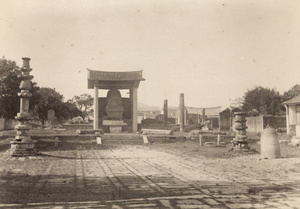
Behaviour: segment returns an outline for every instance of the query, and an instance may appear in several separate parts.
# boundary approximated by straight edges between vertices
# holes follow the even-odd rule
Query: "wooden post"
[[[98,85],[96,82],[94,85],[94,125],[93,123],[94,130],[98,129],[99,124],[98,123],[99,121],[98,116],[99,118],[99,113],[98,98]]]
[[[54,142],[54,147],[58,147],[59,138],[57,137],[55,137]]]
[[[200,146],[204,145],[202,143],[202,135],[200,133],[199,138],[199,146]]]
[[[202,122],[206,121],[205,120],[205,108],[203,108],[202,111]]]
[[[217,146],[221,145],[220,144],[220,134],[218,134],[217,137]]]
[[[184,95],[182,92],[180,95],[179,111],[179,117],[180,131],[183,131],[184,129],[185,118],[185,114],[183,113],[185,113],[184,108],[185,110],[184,103]]]
[[[164,107],[163,112],[164,110],[164,126],[167,127],[168,121],[168,100],[164,100]]]

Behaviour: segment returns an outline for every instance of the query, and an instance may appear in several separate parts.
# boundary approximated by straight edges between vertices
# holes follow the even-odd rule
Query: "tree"
[[[82,114],[82,113],[78,108],[77,106],[72,103],[71,104],[68,100],[68,102],[64,102],[62,105],[61,110],[61,117],[64,119],[71,119],[75,117],[83,115]]]
[[[16,64],[16,62],[8,60],[3,57],[0,60],[0,117],[10,118],[14,118],[17,114],[19,112],[19,108],[20,100],[18,96],[19,91],[20,91],[19,87],[21,80],[18,76],[20,74],[20,70]]]
[[[285,101],[286,101],[291,99],[295,97],[300,95],[300,85],[297,84],[293,86],[289,91],[285,92],[284,93],[282,97],[284,102]]]
[[[240,111],[243,105],[244,99],[240,97],[239,97],[235,99],[231,99],[228,101],[232,102],[230,104],[230,109],[232,110],[238,110]],[[237,111],[233,111],[235,112]]]
[[[84,118],[88,115],[87,111],[93,106],[93,97],[91,95],[87,94],[81,94],[83,95],[75,96],[74,96],[70,102],[76,105],[82,112],[82,117]]]
[[[244,100],[242,108],[245,111],[249,112],[255,109],[259,111],[260,114],[266,114],[275,115],[282,114],[281,108],[282,102],[282,101],[281,97],[279,93],[276,89],[272,89],[260,87],[256,87],[256,88],[247,91],[244,96]]]
[[[54,89],[43,87],[38,90],[37,91],[35,97],[37,99],[38,111],[39,118],[41,118],[43,123],[47,118],[48,110],[52,109],[53,110],[55,111],[55,116],[59,119],[57,120],[61,120],[62,115],[64,114],[63,105],[63,96]]]

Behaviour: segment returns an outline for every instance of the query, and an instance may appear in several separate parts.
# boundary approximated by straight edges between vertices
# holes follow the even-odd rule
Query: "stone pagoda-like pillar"
[[[31,139],[28,132],[30,129],[28,122],[32,116],[29,112],[29,98],[33,96],[30,92],[32,87],[31,85],[31,81],[33,77],[30,73],[31,69],[29,63],[31,58],[23,58],[23,65],[21,69],[22,73],[20,76],[21,80],[20,88],[21,92],[18,94],[20,98],[20,111],[15,118],[18,120],[18,125],[14,126],[17,131],[16,136],[14,140],[9,143],[11,143],[10,156],[26,156],[35,155],[37,152],[34,145],[35,141]]]
[[[247,133],[246,128],[247,130],[246,121],[246,113],[242,112],[236,112],[234,113],[235,119],[235,125],[236,133],[237,133],[235,137],[232,142],[233,146],[233,148],[238,149],[249,149],[248,144],[246,140],[248,137],[247,138]]]

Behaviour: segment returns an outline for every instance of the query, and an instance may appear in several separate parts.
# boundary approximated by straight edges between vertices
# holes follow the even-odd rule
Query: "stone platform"
[[[32,156],[37,154],[37,150],[35,149],[35,145],[36,141],[34,140],[29,139],[29,140],[18,141],[14,140],[10,142],[11,146],[10,153],[10,155],[15,157],[28,156]]]
[[[127,126],[127,125],[124,121],[120,120],[103,120],[102,125],[104,126],[108,126],[109,128],[110,133],[122,133],[122,128],[123,126]]]

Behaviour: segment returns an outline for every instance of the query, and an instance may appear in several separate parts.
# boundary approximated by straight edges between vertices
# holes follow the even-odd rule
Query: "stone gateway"
[[[100,125],[101,127],[106,126],[102,129],[107,130],[112,133],[118,133],[125,129],[129,132],[137,133],[137,91],[140,82],[145,80],[142,76],[142,71],[113,72],[103,71],[98,71],[87,69],[88,77],[88,89],[94,89],[94,129],[98,129]],[[108,90],[106,98],[99,98],[98,93],[99,89]],[[126,90],[127,88],[129,91],[129,98],[122,98],[121,94],[119,90]],[[108,126],[108,129],[104,128]]]

